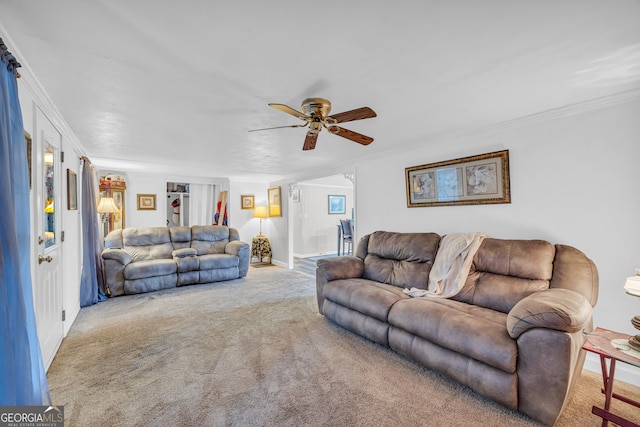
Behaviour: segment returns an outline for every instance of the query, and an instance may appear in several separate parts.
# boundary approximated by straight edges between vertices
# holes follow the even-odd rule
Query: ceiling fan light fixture
[[[322,129],[322,122],[320,121],[314,121],[316,120],[309,122],[309,131],[315,133],[319,133]]]

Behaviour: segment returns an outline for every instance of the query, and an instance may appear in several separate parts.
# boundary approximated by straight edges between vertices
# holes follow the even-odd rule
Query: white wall
[[[233,215],[230,219],[231,226],[239,230],[240,239],[250,244],[253,237],[259,234],[260,226],[260,220],[253,218],[254,209],[242,209],[241,200],[242,195],[254,195],[254,206],[262,205],[267,207],[267,189],[268,187],[266,183],[257,183],[237,181],[231,181],[230,186],[230,192],[231,196],[229,204],[233,209]],[[267,229],[270,219],[263,219],[262,223],[263,233],[268,236]]]
[[[101,176],[112,173],[123,176],[126,180],[125,201],[125,227],[150,227],[167,226],[166,195],[167,197],[167,182],[180,182],[218,185],[221,190],[229,190],[229,180],[225,178],[199,178],[179,176],[168,174],[164,175],[150,174],[108,169],[102,169],[97,173]],[[137,210],[137,194],[156,194],[156,210]],[[232,218],[231,214],[234,210],[229,201],[226,206],[229,210],[228,216]]]
[[[520,239],[543,239],[576,247],[586,253],[597,265],[600,276],[600,294],[594,313],[595,325],[631,334],[636,333],[629,320],[640,312],[640,300],[626,295],[623,288],[625,278],[634,274],[634,267],[640,267],[640,165],[640,99],[636,98],[616,104],[602,106],[598,109],[543,115],[496,127],[466,137],[449,138],[408,151],[386,155],[357,165],[357,210],[358,236],[378,230],[405,231],[434,231],[441,234],[468,231],[483,231],[494,237]],[[509,148],[512,203],[496,205],[406,208],[405,167],[458,158]],[[598,366],[590,363],[590,369],[599,370]]]
[[[287,268],[293,265],[293,256],[291,250],[293,243],[293,235],[290,229],[289,215],[291,198],[289,194],[289,187],[286,180],[269,183],[269,188],[281,186],[281,217],[271,217],[266,221],[267,225],[266,232],[263,224],[263,233],[269,237],[273,253],[273,263]]]

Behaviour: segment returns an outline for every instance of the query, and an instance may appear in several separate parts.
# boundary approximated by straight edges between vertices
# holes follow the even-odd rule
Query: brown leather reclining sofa
[[[572,247],[539,240],[506,240],[485,238],[475,254],[468,277],[461,291],[451,298],[409,297],[402,288],[427,288],[429,274],[442,238],[434,233],[395,233],[380,231],[362,237],[355,255],[320,259],[317,263],[317,294],[319,311],[334,322],[421,364],[444,374],[479,393],[548,425],[553,425],[560,414],[583,367],[585,352],[581,350],[585,332],[592,331],[592,310],[598,295],[598,274],[594,263],[580,251]]]

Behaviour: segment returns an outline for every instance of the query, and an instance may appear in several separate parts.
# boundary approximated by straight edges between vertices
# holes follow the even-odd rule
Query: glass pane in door
[[[54,156],[55,154],[53,146],[45,142],[43,152],[44,157],[43,162],[44,172],[43,170],[44,188],[44,224],[43,226],[45,238],[45,248],[55,245],[55,167]]]

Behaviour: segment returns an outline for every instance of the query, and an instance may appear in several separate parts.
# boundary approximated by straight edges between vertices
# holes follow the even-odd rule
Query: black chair
[[[352,254],[353,250],[353,240],[351,222],[350,220],[340,220],[340,224],[342,233],[342,253],[346,255],[347,254]],[[348,252],[344,250],[346,244],[348,248]]]

